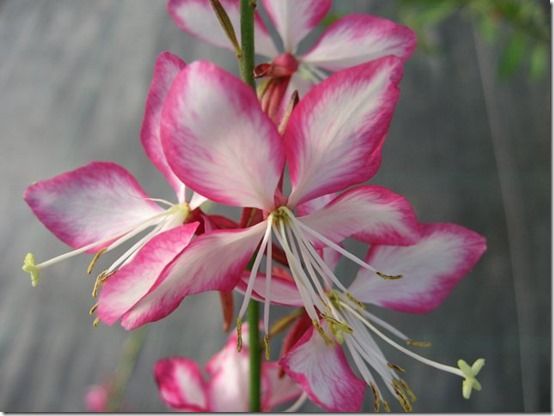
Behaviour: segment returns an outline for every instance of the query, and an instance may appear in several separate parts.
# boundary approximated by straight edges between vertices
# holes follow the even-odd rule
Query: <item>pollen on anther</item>
[[[403,276],[402,274],[394,275],[390,275],[377,271],[376,274],[380,277],[385,280],[397,280],[402,278]]]
[[[408,339],[405,341],[407,345],[420,348],[428,348],[432,346],[431,342],[425,341],[421,341],[410,339]]]

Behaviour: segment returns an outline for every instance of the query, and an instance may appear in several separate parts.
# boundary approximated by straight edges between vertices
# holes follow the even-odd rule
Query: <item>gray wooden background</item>
[[[410,335],[434,342],[429,354],[440,361],[453,362],[458,358],[486,357],[487,363],[480,377],[484,388],[469,401],[462,400],[459,380],[384,350],[408,371],[406,378],[418,396],[415,411],[550,411],[551,335],[550,282],[550,85],[547,80],[531,83],[523,73],[505,81],[496,78],[495,65],[497,52],[482,42],[471,24],[455,17],[439,28],[440,54],[417,53],[407,65],[400,101],[385,148],[382,169],[372,183],[385,185],[410,198],[423,222],[457,222],[487,235],[489,249],[482,261],[437,311],[423,316],[378,312]],[[31,250],[42,260],[66,249],[42,227],[22,200],[23,189],[30,183],[95,160],[114,160],[131,170],[152,196],[171,197],[170,189],[148,161],[138,143],[144,100],[156,54],[167,49],[189,61],[206,57],[236,72],[233,56],[199,42],[178,30],[166,16],[165,1],[141,0],[112,1],[104,0],[0,0],[0,400],[1,411],[82,411],[85,388],[108,377],[116,365],[127,333],[118,327],[91,328],[88,312],[92,282],[84,273],[88,260],[83,257],[63,263],[45,272],[38,288],[32,290],[28,277],[20,269],[24,254]],[[204,363],[223,343],[217,295],[206,294],[188,299],[170,318],[151,326],[133,378],[125,394],[127,411],[163,411],[150,371],[156,359],[175,353],[193,357]],[[337,11],[368,11],[394,18],[394,1],[337,1]]]

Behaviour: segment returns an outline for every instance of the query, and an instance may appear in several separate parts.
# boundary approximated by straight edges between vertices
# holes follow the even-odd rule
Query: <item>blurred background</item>
[[[326,23],[350,12],[364,12],[384,16],[417,29],[420,46],[405,68],[401,97],[385,147],[382,168],[371,183],[383,185],[409,198],[422,222],[454,222],[478,231],[488,238],[488,252],[439,309],[427,315],[409,315],[378,310],[380,316],[415,338],[431,341],[434,347],[423,352],[443,363],[485,357],[488,362],[479,377],[484,388],[468,401],[461,399],[460,380],[382,348],[392,361],[408,369],[405,378],[419,397],[414,409],[419,412],[545,412],[551,410],[551,273],[550,7],[547,1],[519,0],[338,0]],[[131,170],[150,195],[170,199],[172,192],[145,156],[138,142],[144,102],[155,58],[163,49],[172,51],[189,61],[206,57],[237,74],[234,54],[211,47],[179,31],[166,14],[165,0],[0,0],[0,264],[0,411],[83,411],[87,386],[109,381],[120,364],[128,333],[119,327],[92,327],[88,310],[93,302],[90,296],[93,281],[84,273],[90,258],[80,257],[48,269],[37,288],[32,289],[27,275],[20,270],[24,254],[31,251],[44,260],[65,251],[65,247],[36,220],[21,197],[26,185],[95,160],[113,160]],[[157,358],[183,354],[204,363],[222,346],[226,336],[222,329],[218,294],[212,293],[188,298],[172,316],[148,327],[129,382],[122,390],[124,411],[167,411],[158,396],[151,370]],[[310,45],[320,32],[315,31],[304,43]],[[307,403],[302,410],[315,412],[318,408]],[[364,410],[372,409],[369,391]],[[122,381],[130,372],[126,370],[119,375]]]

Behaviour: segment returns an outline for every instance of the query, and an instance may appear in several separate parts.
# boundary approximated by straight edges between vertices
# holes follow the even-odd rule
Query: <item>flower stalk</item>
[[[251,300],[248,309],[249,353],[249,403],[250,411],[255,412],[261,412],[261,347],[259,331],[259,309],[257,301]],[[254,71],[254,13],[256,5],[256,0],[241,0],[240,7],[241,54],[239,56],[239,62],[241,78],[244,82],[255,90]]]

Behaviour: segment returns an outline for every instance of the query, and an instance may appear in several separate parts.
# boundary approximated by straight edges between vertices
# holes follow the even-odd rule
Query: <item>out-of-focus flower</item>
[[[463,377],[463,396],[468,399],[472,389],[480,390],[481,386],[475,377],[485,362],[479,358],[471,367],[462,360],[458,360],[458,368],[435,362],[411,351],[390,337],[387,332],[408,346],[422,346],[364,308],[364,302],[399,311],[413,313],[426,313],[438,307],[460,280],[470,271],[486,249],[485,238],[470,230],[453,224],[421,225],[421,236],[418,242],[410,246],[375,245],[370,248],[366,258],[373,266],[403,275],[403,279],[388,281],[374,278],[367,270],[361,269],[347,291],[342,294],[332,290],[327,293],[333,306],[321,314],[322,328],[326,329],[326,335],[322,336],[310,326],[304,326],[304,335],[295,334],[296,344],[286,350],[281,362],[286,373],[303,387],[312,401],[329,411],[360,411],[365,389],[369,385],[374,396],[375,410],[390,408],[373,373],[377,373],[388,391],[397,398],[404,410],[411,410],[411,402],[416,398],[406,383],[398,376],[403,370],[386,359],[374,338],[378,338],[418,361],[444,371]],[[303,302],[295,283],[281,271],[279,279],[274,279],[270,294],[272,302],[292,306],[301,306]],[[266,277],[259,274],[254,288],[255,298],[266,300]],[[344,347],[349,351],[362,381],[352,372],[343,352]]]
[[[344,250],[337,243],[352,235],[368,243],[412,244],[418,240],[419,234],[413,209],[404,198],[382,187],[364,186],[348,189],[372,177],[380,164],[382,146],[399,93],[397,86],[401,78],[403,62],[396,57],[388,57],[336,73],[312,89],[293,111],[283,138],[278,135],[275,125],[261,110],[255,94],[237,78],[208,62],[194,62],[181,71],[171,87],[162,112],[162,142],[170,165],[178,177],[191,188],[216,202],[232,206],[252,207],[265,211],[265,220],[248,228],[210,232],[197,238],[165,268],[152,291],[141,299],[127,314],[129,328],[162,318],[173,311],[186,296],[209,289],[228,290],[235,287],[244,269],[260,242],[239,319],[243,316],[263,255],[267,257],[266,269],[271,275],[272,235],[278,240],[284,251],[308,313],[315,325],[319,325],[317,310],[324,312],[331,302],[322,287],[322,280],[344,288],[317,253],[316,248],[327,246],[369,270],[375,277],[385,279],[397,278],[375,268]],[[322,209],[301,217],[302,206],[318,198],[339,191],[345,191]],[[278,186],[287,160],[292,186],[291,194],[284,196]],[[268,304],[264,316],[264,328],[268,327]]]
[[[91,385],[87,390],[85,397],[85,402],[86,410],[92,412],[108,412],[109,389],[104,385]]]
[[[159,389],[162,400],[171,408],[183,411],[208,412],[247,412],[249,408],[248,394],[249,390],[249,366],[248,347],[244,348],[238,353],[236,349],[237,336],[232,334],[224,348],[210,359],[205,368],[208,378],[204,376],[198,364],[193,360],[183,357],[176,357],[163,359],[157,362],[154,369],[155,379]],[[279,365],[275,362],[263,361],[262,366],[261,386],[262,390],[262,411],[270,411],[279,405],[295,399],[301,395],[302,391],[289,377],[279,377]],[[242,329],[246,331],[246,325]]]
[[[416,38],[411,29],[388,20],[370,15],[354,14],[342,17],[328,27],[310,50],[304,54],[299,54],[297,50],[300,43],[323,19],[332,6],[332,0],[263,0],[262,3],[279,36],[283,49],[279,53],[261,17],[257,14],[255,20],[256,52],[270,59],[270,62],[259,65],[254,72],[259,77],[267,77],[268,81],[259,89],[263,108],[275,121],[280,120],[284,106],[295,89],[302,96],[316,83],[327,77],[327,73],[345,69],[389,55],[396,56],[404,60],[409,58],[416,46]],[[168,5],[168,12],[180,29],[216,46],[231,48],[231,44],[227,39],[222,29],[214,29],[219,24],[208,0],[169,0]],[[235,28],[240,27],[239,0],[220,0]]]

